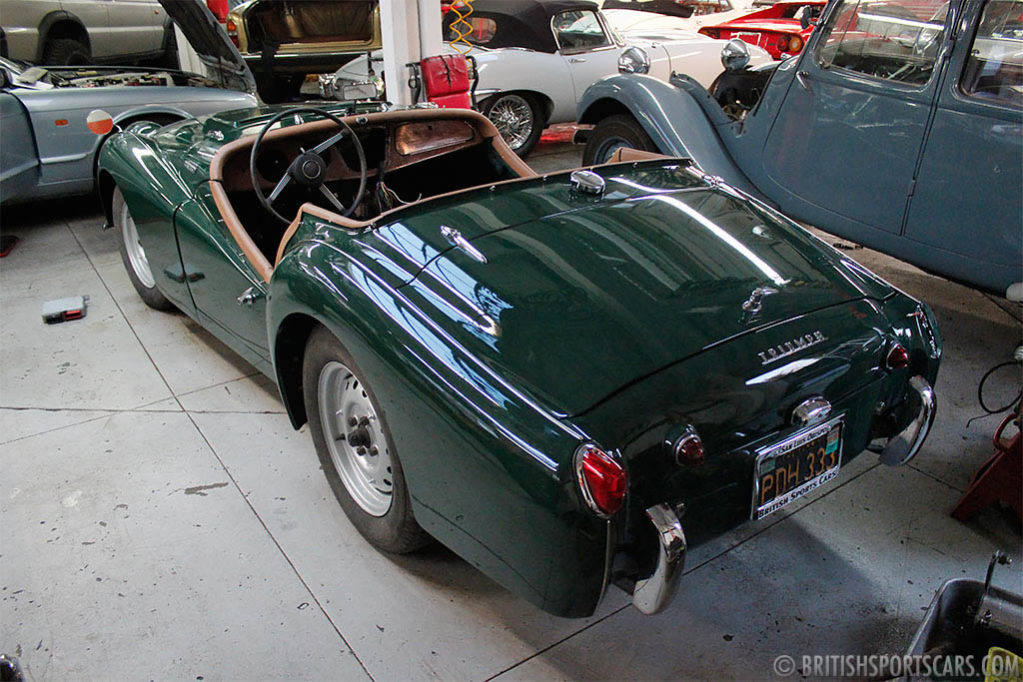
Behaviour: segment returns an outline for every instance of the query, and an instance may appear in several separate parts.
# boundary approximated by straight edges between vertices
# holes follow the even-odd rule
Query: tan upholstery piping
[[[608,164],[617,163],[634,162],[673,158],[659,153],[640,150],[628,147],[621,147],[615,151],[607,162]]]

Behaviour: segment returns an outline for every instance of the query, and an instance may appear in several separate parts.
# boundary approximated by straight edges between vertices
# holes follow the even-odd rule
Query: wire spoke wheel
[[[536,124],[532,108],[524,98],[518,95],[511,94],[502,96],[488,111],[487,115],[507,143],[513,150],[517,150],[527,142],[533,134]]]
[[[145,287],[150,288],[155,287],[155,281],[144,249],[140,241],[135,223],[129,211],[126,202],[121,206],[121,226],[123,240],[128,258],[135,275]]]
[[[391,507],[393,494],[393,479],[391,455],[381,423],[364,386],[349,368],[340,362],[332,361],[324,365],[319,376],[317,393],[324,438],[333,466],[349,494],[362,510],[374,517],[384,516]]]

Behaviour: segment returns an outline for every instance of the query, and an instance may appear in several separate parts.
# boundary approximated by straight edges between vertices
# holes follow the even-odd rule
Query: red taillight
[[[782,35],[777,38],[776,43],[777,48],[782,51],[787,51],[789,48],[789,36],[785,35]]]
[[[233,43],[236,47],[240,47],[237,32],[237,25],[232,19],[228,18],[225,24],[225,29],[229,37]]]
[[[609,517],[619,510],[624,501],[627,485],[627,475],[622,465],[608,454],[591,444],[584,444],[577,449],[575,455],[575,467],[577,482],[584,498],[592,510],[602,517]]]
[[[705,455],[702,439],[690,425],[686,431],[676,442],[674,446],[674,453],[677,463],[681,465],[697,466],[703,463]]]
[[[900,344],[896,343],[892,347],[889,352],[886,359],[886,364],[889,369],[896,370],[904,369],[909,366],[909,355],[905,348]]]

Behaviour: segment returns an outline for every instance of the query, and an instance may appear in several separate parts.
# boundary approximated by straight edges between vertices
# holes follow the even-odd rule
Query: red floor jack
[[[977,512],[995,502],[1000,501],[1012,507],[1023,525],[1023,443],[1021,443],[1021,412],[1023,401],[1018,401],[1014,410],[1004,418],[995,432],[993,439],[995,453],[973,476],[967,489],[952,512],[952,516],[958,520],[965,522]],[[1007,442],[1003,440],[1004,431],[1012,424],[1018,432]]]

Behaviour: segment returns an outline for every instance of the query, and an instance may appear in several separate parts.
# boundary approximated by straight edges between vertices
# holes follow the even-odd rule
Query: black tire
[[[652,140],[634,117],[629,114],[617,114],[600,120],[591,132],[583,153],[583,166],[605,163],[615,150],[621,147],[628,147],[642,151],[657,152],[658,150]]]
[[[318,327],[311,334],[306,346],[302,367],[303,395],[311,435],[327,481],[347,517],[364,538],[377,548],[390,553],[403,554],[414,551],[430,543],[432,539],[419,525],[414,518],[401,464],[383,412],[375,395],[352,357],[326,328]],[[352,496],[338,471],[327,445],[327,432],[322,421],[319,400],[321,375],[336,363],[341,363],[351,373],[372,405],[379,428],[385,439],[390,458],[391,492],[390,504],[385,513],[379,516],[371,515]]]
[[[111,203],[114,229],[116,230],[121,258],[133,286],[144,303],[151,308],[163,311],[175,310],[175,306],[157,289],[153,280],[151,269],[147,278],[145,273],[137,270],[137,265],[133,263],[126,240],[126,231],[131,234],[134,230],[133,226],[126,229],[125,221],[131,217],[122,194],[119,188],[115,188]],[[140,249],[144,261],[146,255]]]
[[[482,103],[482,112],[498,129],[514,152],[520,157],[524,158],[532,151],[538,142],[546,123],[544,110],[536,96],[525,92],[510,92],[492,96]],[[500,117],[505,108],[517,105],[521,108],[521,102],[529,108],[531,119],[531,128],[529,134],[519,144],[509,139],[505,134],[503,128],[506,124]]]
[[[85,44],[78,40],[69,38],[48,39],[43,50],[42,65],[88,65],[92,61],[89,49]]]

